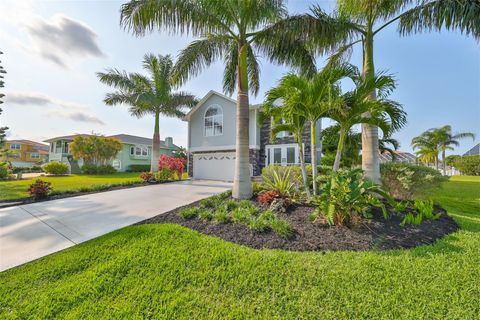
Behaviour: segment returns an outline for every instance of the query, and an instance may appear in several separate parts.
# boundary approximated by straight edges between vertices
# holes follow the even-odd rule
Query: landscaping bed
[[[454,220],[446,214],[445,210],[435,205],[435,213],[441,213],[441,217],[436,220],[425,220],[419,225],[401,225],[403,215],[395,213],[387,206],[390,216],[389,220],[385,220],[380,210],[373,208],[373,219],[362,219],[353,227],[330,226],[316,222],[311,222],[309,218],[315,208],[303,205],[290,206],[286,213],[277,213],[278,218],[287,221],[293,232],[289,238],[284,238],[270,230],[262,232],[255,231],[242,224],[232,223],[220,223],[197,218],[185,219],[179,215],[180,211],[188,207],[199,207],[200,201],[193,204],[153,217],[138,224],[155,224],[172,223],[181,225],[208,235],[219,237],[227,241],[259,249],[265,248],[304,251],[354,250],[352,251],[383,250],[401,248],[410,248],[425,244],[430,244],[450,233],[457,231],[458,227]]]

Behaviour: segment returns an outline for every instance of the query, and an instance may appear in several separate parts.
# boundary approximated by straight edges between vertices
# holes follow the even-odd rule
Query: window
[[[53,154],[54,150],[54,143],[51,143],[50,146],[50,152],[52,152]]]
[[[148,147],[142,146],[132,146],[130,149],[130,155],[141,156],[148,156],[149,154],[149,152]]]
[[[39,153],[31,153],[30,156],[31,159],[39,159],[40,157]]]
[[[292,136],[292,133],[287,131],[283,131],[279,132],[276,136],[277,138],[281,138],[290,137]],[[283,118],[281,121],[282,124],[285,124],[285,120]]]
[[[10,149],[18,150],[22,149],[21,148],[20,144],[11,144],[10,147]]]
[[[218,105],[211,105],[207,110],[205,114],[204,123],[204,132],[205,136],[217,136],[223,134],[223,112],[222,108]]]

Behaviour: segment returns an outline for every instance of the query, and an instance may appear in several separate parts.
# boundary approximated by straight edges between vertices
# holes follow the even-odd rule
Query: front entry
[[[273,164],[278,165],[286,166],[287,165],[294,165],[299,164],[299,149],[298,144],[279,144],[275,145],[265,145],[266,159],[266,166]]]

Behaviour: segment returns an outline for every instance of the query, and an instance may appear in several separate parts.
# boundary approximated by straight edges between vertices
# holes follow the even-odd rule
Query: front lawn
[[[463,229],[434,244],[413,249],[376,252],[312,252],[304,253],[275,250],[256,250],[225,242],[217,238],[209,237],[176,225],[147,225],[131,226],[61,252],[0,274],[0,318],[130,319],[134,318],[167,319],[192,318],[215,319],[221,318],[238,319],[250,318],[281,319],[478,319],[480,315],[480,284],[480,178],[453,178],[444,188],[430,195],[447,209]]]
[[[65,176],[43,177],[38,177],[42,180],[51,182],[53,190],[59,192],[72,191],[77,191],[82,188],[100,185],[115,185],[132,182],[142,182],[139,177],[140,173],[118,173],[110,175],[73,175]],[[27,191],[28,187],[38,178],[33,178],[31,179],[4,181],[0,181],[0,201],[10,200],[30,197]]]

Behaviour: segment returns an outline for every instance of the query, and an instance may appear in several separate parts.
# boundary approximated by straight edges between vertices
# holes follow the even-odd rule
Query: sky
[[[171,35],[161,31],[138,38],[122,29],[119,23],[121,1],[55,1],[1,0],[0,5],[0,51],[4,52],[0,59],[7,72],[5,80],[3,113],[0,117],[0,126],[6,125],[10,127],[8,139],[26,139],[41,141],[56,136],[93,132],[107,135],[121,133],[151,137],[154,124],[153,117],[147,116],[140,119],[130,116],[127,106],[105,106],[103,99],[112,89],[99,83],[95,73],[112,67],[130,72],[142,72],[142,57],[147,53],[176,55],[195,38],[183,35]],[[408,114],[408,124],[393,136],[400,141],[402,151],[411,151],[410,140],[426,129],[451,124],[454,132],[474,132],[477,136],[476,141],[464,140],[453,153],[462,154],[480,140],[480,44],[474,39],[456,32],[435,32],[400,37],[394,24],[378,33],[375,43],[375,68],[394,75],[398,86],[390,98],[401,103]],[[219,61],[185,84],[181,89],[202,98],[209,90],[222,91],[223,62]],[[284,73],[289,71],[288,67],[273,65],[261,58],[260,94],[251,98],[251,103],[261,103],[267,90],[274,86]],[[187,146],[187,124],[179,119],[162,118],[160,122],[161,138],[171,136],[177,145]],[[289,13],[303,13],[316,3],[329,12],[335,7],[335,1],[317,1],[289,0],[288,5]],[[360,66],[361,52],[357,45],[351,58],[353,64]],[[325,57],[318,57],[319,66]]]

